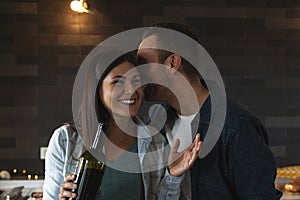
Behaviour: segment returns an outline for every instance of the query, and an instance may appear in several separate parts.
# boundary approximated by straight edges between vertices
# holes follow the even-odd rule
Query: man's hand
[[[197,159],[202,145],[202,143],[200,140],[200,134],[198,133],[195,138],[192,144],[186,149],[182,152],[178,152],[178,149],[180,144],[180,140],[176,139],[169,156],[169,163],[172,163],[168,166],[170,175],[175,176],[181,176],[188,170],[192,167],[194,163]]]

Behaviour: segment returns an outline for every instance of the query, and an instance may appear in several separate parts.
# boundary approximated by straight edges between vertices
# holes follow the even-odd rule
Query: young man
[[[181,199],[201,199],[206,200],[243,199],[247,200],[254,199],[262,199],[271,200],[280,199],[282,193],[275,189],[274,182],[276,175],[276,164],[273,156],[268,146],[268,137],[265,129],[258,118],[231,100],[227,99],[226,108],[226,116],[220,136],[217,140],[211,151],[203,158],[198,158],[190,170],[186,175],[182,187]],[[218,122],[211,121],[212,111],[212,104],[211,91],[208,90],[200,75],[194,67],[182,57],[176,53],[156,48],[154,47],[161,42],[165,42],[161,35],[154,30],[145,34],[137,52],[137,56],[141,64],[145,64],[149,63],[147,70],[147,77],[151,83],[159,83],[157,84],[150,84],[145,90],[145,99],[150,100],[161,101],[168,104],[167,119],[162,130],[171,144],[177,132],[184,132],[187,138],[193,138],[197,132],[201,133],[201,140],[205,142],[208,137],[206,133],[211,125]],[[196,38],[187,26],[168,23],[161,23],[153,26],[174,30],[189,36],[196,40]],[[190,84],[189,90],[183,83],[181,76]],[[160,121],[159,110],[152,119]],[[164,65],[154,65],[150,63],[158,63]],[[186,140],[182,135],[179,140]]]

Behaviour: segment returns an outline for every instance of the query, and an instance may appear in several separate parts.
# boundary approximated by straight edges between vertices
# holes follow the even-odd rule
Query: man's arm
[[[257,119],[257,122],[251,120],[240,122],[240,128],[230,144],[229,149],[229,168],[231,179],[236,190],[237,196],[241,199],[249,200],[252,199],[262,199],[275,200],[280,199],[282,193],[275,189],[274,183],[276,176],[276,163],[272,153],[267,145],[266,137],[267,133],[265,129]]]

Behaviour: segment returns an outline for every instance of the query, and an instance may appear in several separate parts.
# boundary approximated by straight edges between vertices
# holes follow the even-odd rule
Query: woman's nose
[[[133,85],[129,82],[128,81],[125,85],[125,93],[128,94],[132,94],[134,90]]]

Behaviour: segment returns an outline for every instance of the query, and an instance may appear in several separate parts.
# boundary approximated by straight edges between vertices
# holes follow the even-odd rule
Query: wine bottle
[[[73,192],[77,193],[77,198],[76,196],[75,200],[94,200],[99,189],[101,189],[101,183],[105,168],[105,164],[101,162],[99,162],[94,156],[93,157],[89,151],[85,151],[80,158],[78,169],[75,175],[76,176],[74,181],[77,185],[77,189]],[[69,198],[73,200],[75,199],[71,198]]]

